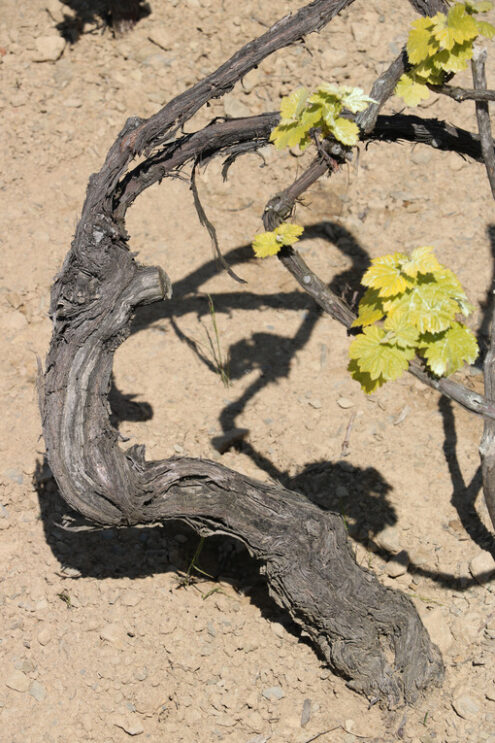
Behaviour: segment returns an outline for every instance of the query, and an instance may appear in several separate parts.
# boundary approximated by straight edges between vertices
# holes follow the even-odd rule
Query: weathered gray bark
[[[140,304],[165,300],[170,294],[170,284],[162,269],[138,265],[128,247],[125,223],[126,209],[145,188],[184,165],[223,152],[230,152],[246,143],[266,143],[277,114],[216,123],[199,132],[162,144],[208,100],[227,92],[239,78],[270,53],[321,27],[353,0],[317,0],[289,18],[282,19],[263,36],[247,45],[214,73],[174,100],[149,120],[129,119],[110,151],[100,172],[90,177],[85,204],[72,246],[53,288],[51,310],[54,329],[40,396],[48,461],[65,500],[88,519],[106,525],[147,523],[170,519],[182,519],[202,535],[225,534],[238,538],[264,566],[271,595],[311,637],[332,669],[348,678],[353,688],[392,706],[414,699],[421,690],[442,678],[442,662],[437,648],[433,646],[411,602],[401,593],[382,587],[372,573],[356,565],[340,516],[320,509],[300,495],[277,486],[256,482],[213,462],[178,457],[158,462],[146,461],[143,446],[123,451],[109,420],[108,398],[114,351],[127,337],[134,308]],[[129,163],[136,153],[149,153],[143,162],[128,172]],[[394,123],[388,118],[382,139],[394,139]],[[433,147],[442,142],[442,125],[438,123]],[[409,138],[414,139],[414,127],[406,127]],[[404,128],[397,127],[395,138],[403,136]],[[342,321],[349,317],[341,302]],[[476,150],[477,143],[472,137],[469,144]]]

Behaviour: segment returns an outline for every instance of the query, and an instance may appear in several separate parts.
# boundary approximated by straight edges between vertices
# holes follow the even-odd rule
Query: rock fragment
[[[53,62],[59,59],[63,52],[65,47],[65,41],[60,35],[50,35],[48,36],[42,36],[36,39],[36,49],[33,57],[33,61],[38,62],[45,62],[49,61]]]
[[[262,696],[266,699],[271,701],[275,700],[279,700],[283,698],[285,694],[283,690],[280,686],[276,686],[272,687],[265,688],[262,692]]]
[[[142,724],[139,719],[130,718],[124,717],[119,717],[114,719],[114,725],[120,728],[125,731],[128,735],[132,736],[136,736],[141,734],[144,732],[144,728]]]
[[[482,551],[470,561],[469,568],[471,575],[479,582],[484,582],[495,570],[495,561],[490,552]]]
[[[35,699],[39,702],[43,701],[46,695],[45,689],[43,685],[37,681],[33,681],[29,688],[29,694]]]
[[[408,554],[406,550],[402,550],[397,554],[387,563],[386,568],[387,575],[392,578],[396,578],[406,573],[409,563],[409,558]]]
[[[24,692],[28,691],[30,684],[30,680],[23,672],[19,670],[15,670],[8,678],[6,682],[6,686],[11,689],[20,692]]]
[[[457,714],[464,719],[475,719],[479,717],[480,708],[475,699],[470,695],[466,689],[459,689],[456,693],[452,701],[452,706]]]

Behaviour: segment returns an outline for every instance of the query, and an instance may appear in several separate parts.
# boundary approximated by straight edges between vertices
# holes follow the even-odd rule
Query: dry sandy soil
[[[222,3],[211,0],[151,0],[151,13],[126,37],[116,38],[89,12],[77,30],[74,10],[56,0],[2,1],[0,23],[1,195],[0,354],[2,411],[0,441],[0,730],[4,743],[124,742],[134,735],[145,741],[271,743],[387,741],[495,743],[495,615],[489,553],[494,547],[480,490],[477,447],[483,422],[447,402],[408,375],[367,398],[346,372],[348,339],[343,328],[319,313],[276,259],[257,262],[248,247],[266,200],[302,170],[303,162],[284,153],[268,151],[239,160],[223,185],[218,162],[202,172],[198,185],[209,216],[216,223],[224,253],[247,283],[241,287],[220,271],[194,211],[187,179],[165,182],[142,195],[128,219],[132,246],[142,262],[162,265],[174,281],[174,300],[138,314],[131,337],[117,353],[113,402],[122,436],[146,444],[149,458],[181,454],[213,458],[259,479],[275,478],[345,516],[359,562],[373,569],[383,582],[409,595],[445,657],[445,682],[412,707],[388,713],[372,707],[327,670],[284,613],[271,602],[257,568],[242,549],[220,538],[207,541],[200,555],[194,581],[183,581],[199,538],[180,525],[74,533],[61,529],[66,511],[44,461],[36,392],[36,356],[45,357],[50,338],[49,289],[71,242],[88,181],[129,115],[148,116],[298,4],[287,0]],[[312,268],[351,295],[370,256],[433,244],[441,261],[457,272],[477,310],[470,323],[486,337],[484,310],[492,278],[495,235],[491,198],[483,166],[421,146],[382,144],[362,149],[358,161],[312,188],[296,216],[308,228],[300,248]],[[267,60],[230,94],[188,124],[188,132],[217,116],[276,109],[279,97],[300,83],[312,86],[321,80],[358,84],[366,89],[401,48],[414,13],[407,2],[357,1],[321,33]],[[432,97],[422,111],[475,130],[474,106]],[[215,338],[206,295],[213,299],[222,355],[229,360],[230,386],[223,386],[207,336]],[[234,426],[250,429],[246,443],[221,455],[211,439]],[[63,29],[71,38],[57,61],[38,61],[49,37]],[[475,367],[460,376],[481,390],[480,373]],[[341,448],[350,419],[353,423],[347,457]],[[492,52],[487,75],[495,85],[495,56]],[[402,103],[394,97],[387,111],[400,111]]]

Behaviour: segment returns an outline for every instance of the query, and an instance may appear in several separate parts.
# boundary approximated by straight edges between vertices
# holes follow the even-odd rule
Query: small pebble
[[[398,528],[391,526],[387,526],[373,538],[378,547],[391,553],[396,554],[400,552],[400,534]]]
[[[409,563],[409,558],[408,553],[404,550],[402,550],[389,561],[386,566],[386,571],[388,576],[392,578],[396,578],[406,573]]]
[[[141,734],[144,732],[144,728],[142,724],[139,719],[138,719],[120,717],[114,720],[114,725],[120,728],[125,731],[128,735],[132,736],[136,736]]]
[[[280,686],[275,686],[267,688],[262,691],[262,696],[268,700],[280,700],[286,695]]]
[[[301,716],[301,727],[305,727],[309,721],[311,716],[311,699],[308,698],[304,700]]]
[[[474,719],[478,717],[480,709],[478,704],[468,692],[464,690],[459,690],[452,701],[452,705],[456,713],[463,719]]]
[[[42,36],[36,39],[36,49],[33,57],[33,61],[37,62],[56,61],[63,53],[65,46],[65,40],[59,35],[52,35],[48,36]]]
[[[46,695],[46,691],[42,684],[37,681],[33,681],[29,688],[29,694],[39,702],[43,701]]]
[[[469,569],[472,576],[478,581],[482,582],[488,578],[495,570],[495,561],[491,554],[486,551],[482,551],[469,562]]]
[[[337,399],[337,403],[341,408],[346,409],[350,408],[354,406],[354,401],[348,398],[344,397],[340,397]]]
[[[28,691],[30,684],[30,680],[23,672],[19,670],[15,670],[8,678],[6,682],[6,686],[11,689],[20,692],[24,692]]]

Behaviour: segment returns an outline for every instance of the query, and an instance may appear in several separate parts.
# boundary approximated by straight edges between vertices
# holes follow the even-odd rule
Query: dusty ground
[[[198,225],[187,182],[166,182],[142,196],[128,219],[133,246],[143,262],[161,264],[174,280],[174,301],[138,315],[133,334],[116,356],[114,402],[123,436],[146,444],[150,458],[182,453],[211,457],[258,478],[276,478],[345,515],[359,560],[412,599],[445,657],[446,682],[414,707],[389,714],[371,708],[329,672],[271,600],[247,554],[221,539],[207,542],[197,564],[219,581],[195,573],[198,581],[185,587],[180,583],[199,541],[181,526],[71,534],[59,528],[65,511],[44,462],[36,395],[36,354],[44,358],[50,338],[49,287],[68,249],[91,172],[96,171],[127,115],[147,115],[220,63],[240,45],[298,4],[287,0],[216,3],[211,0],[151,1],[152,13],[125,38],[115,39],[88,17],[77,41],[70,8],[54,0],[3,1],[0,22],[1,193],[0,360],[2,379],[0,542],[0,738],[7,743],[87,741],[120,743],[135,734],[145,741],[272,743],[387,741],[495,742],[494,619],[493,585],[479,561],[493,546],[479,489],[477,445],[483,423],[407,377],[367,399],[346,372],[347,337],[342,328],[318,313],[276,259],[257,263],[246,246],[261,226],[259,217],[266,199],[291,180],[303,165],[286,154],[265,152],[267,168],[253,155],[237,162],[223,185],[215,162],[201,175],[200,190],[209,214],[217,226],[224,252],[248,283],[242,288],[217,270],[207,237]],[[457,272],[478,309],[471,326],[486,333],[482,310],[490,286],[495,238],[491,199],[483,167],[418,145],[372,145],[355,164],[311,190],[296,217],[309,228],[300,248],[311,266],[340,288],[351,290],[370,256],[425,244],[435,245],[439,259]],[[413,15],[408,2],[395,3],[386,18],[379,0],[360,0],[319,35],[266,61],[228,96],[188,125],[188,131],[216,115],[254,113],[277,107],[278,96],[301,82],[311,86],[321,80],[348,82],[367,88],[400,48]],[[424,111],[474,130],[473,105],[433,99]],[[39,62],[39,38],[56,35],[64,15],[72,39],[57,62]],[[223,387],[207,337],[214,336],[206,294],[213,298],[222,354],[230,359],[230,387]],[[218,454],[211,438],[236,425],[250,429],[249,439],[241,450]],[[350,452],[342,456],[343,439],[351,418]],[[465,378],[479,389],[480,377],[474,368]],[[404,566],[388,560],[403,549]],[[495,85],[494,52],[487,73]],[[400,110],[401,102],[393,98],[387,110]]]

